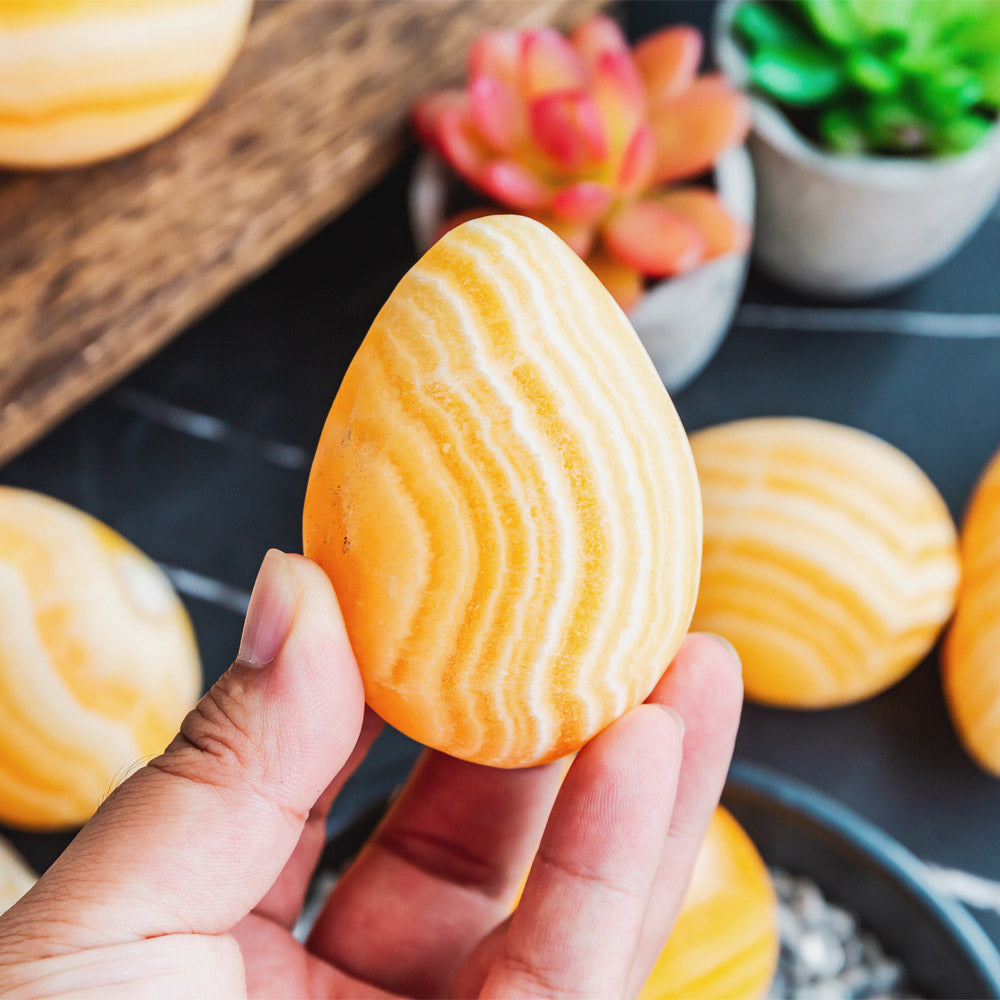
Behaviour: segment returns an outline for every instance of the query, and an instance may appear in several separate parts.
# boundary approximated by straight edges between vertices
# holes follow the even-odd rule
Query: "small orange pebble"
[[[0,486],[0,822],[25,828],[50,829],[70,827],[86,821],[109,792],[137,765],[164,750],[198,696],[201,684],[199,659],[189,618],[164,574],[149,558],[104,524],[65,503],[24,490]]]
[[[4,913],[28,891],[36,881],[35,875],[7,841],[0,837],[0,914]]]
[[[944,502],[926,475],[900,450],[860,430],[818,420],[782,417],[742,420],[699,431],[690,437],[704,500],[705,529],[702,580],[692,627],[724,634],[740,652],[747,695],[758,701],[787,707],[820,708],[848,703],[871,696],[899,680],[929,652],[953,609],[959,576],[956,530]]]
[[[151,142],[175,128],[197,110],[219,82],[238,51],[249,17],[252,0],[0,0],[0,166],[18,168],[53,168],[82,165],[126,152]]]
[[[463,759],[504,767],[527,766],[566,756],[646,696],[671,660],[687,629],[695,600],[700,561],[701,513],[697,480],[686,435],[656,371],[623,313],[592,273],[557,235],[531,219],[507,214],[470,221],[448,232],[404,277],[377,316],[338,391],[317,448],[304,506],[304,551],[327,571],[336,590],[372,709],[413,739]]]
[[[942,661],[944,688],[951,715],[962,742],[972,756],[983,768],[1000,777],[1000,455],[999,451],[987,466],[975,490],[963,523],[961,537],[962,578],[955,617],[944,646]]]
[[[776,970],[780,944],[775,893],[766,866],[746,832],[724,808],[717,807],[701,847],[682,908],[667,943],[641,993],[639,1000],[755,1000],[766,995]]]

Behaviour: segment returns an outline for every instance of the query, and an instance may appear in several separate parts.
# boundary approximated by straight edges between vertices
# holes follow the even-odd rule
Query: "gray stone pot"
[[[660,282],[652,286],[632,309],[629,318],[650,355],[668,391],[677,393],[696,377],[719,348],[729,328],[745,283],[749,252],[725,255],[685,275]],[[428,248],[449,211],[453,181],[451,173],[438,157],[426,151],[417,160],[409,187],[409,211],[415,243],[421,253]],[[742,147],[729,150],[716,164],[716,187],[723,202],[734,216],[752,225],[754,216],[754,179],[749,157]]]
[[[962,155],[937,159],[846,156],[825,153],[804,140],[780,111],[764,100],[752,97],[753,129],[748,144],[757,180],[757,219],[754,246],[755,260],[765,272],[792,288],[824,297],[855,298],[876,295],[899,287],[923,275],[955,253],[984,219],[1000,192],[1000,125],[976,148]],[[726,0],[717,7],[714,36],[716,58],[723,71],[741,87],[747,82],[744,55],[731,36],[730,27],[737,0]]]

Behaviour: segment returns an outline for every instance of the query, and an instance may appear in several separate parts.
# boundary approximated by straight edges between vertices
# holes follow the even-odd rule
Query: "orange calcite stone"
[[[692,627],[725,635],[741,654],[747,696],[773,705],[820,708],[867,698],[900,679],[928,653],[953,610],[959,574],[956,532],[947,508],[929,479],[907,456],[884,441],[856,429],[812,419],[786,417],[742,420],[700,431],[690,438],[704,498],[705,531],[702,581]]]
[[[719,806],[713,816],[699,853],[679,917],[666,945],[640,995],[640,1000],[755,1000],[766,995],[777,966],[780,939],[777,924],[777,903],[767,868],[747,834],[727,811]]]
[[[985,769],[1000,777],[1000,455],[999,451],[986,468],[974,493],[963,524],[961,536],[962,579],[955,618],[943,648],[943,680],[949,708],[961,740],[974,759]]]
[[[185,611],[164,574],[151,560],[102,523],[60,501],[23,490],[0,486],[0,822],[34,829],[71,827],[87,820],[107,794],[135,767],[164,750],[198,696],[201,684],[200,665],[192,629]]]
[[[19,168],[52,168],[85,164],[131,150],[159,138],[193,114],[217,85],[238,51],[249,16],[251,0],[0,0],[0,166]]]
[[[465,223],[445,235],[404,277],[374,321],[336,396],[317,449],[304,508],[304,552],[323,566],[333,582],[362,673],[368,702],[384,719],[414,739],[464,759],[507,768],[536,764],[569,754],[646,695],[670,662],[690,622],[700,569],[701,513],[697,481],[685,432],[651,362],[627,320],[602,285],[564,242],[539,223],[517,216],[493,216]]]

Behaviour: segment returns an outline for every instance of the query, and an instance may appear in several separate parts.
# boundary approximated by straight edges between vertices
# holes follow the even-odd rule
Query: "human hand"
[[[195,708],[166,752],[120,785],[27,896],[0,918],[0,996],[77,998],[216,997],[553,996],[623,996],[638,992],[675,920],[702,836],[721,790],[733,745],[743,691],[736,655],[715,637],[690,635],[646,703],[628,712],[580,751],[560,787],[562,764],[504,772],[428,752],[372,840],[338,884],[304,947],[291,934],[324,842],[326,815],[335,796],[370,746],[382,723],[364,709],[362,685],[331,586],[320,568],[302,557],[271,552],[259,573],[237,661]],[[520,903],[509,917],[513,896],[530,863],[531,869]]]

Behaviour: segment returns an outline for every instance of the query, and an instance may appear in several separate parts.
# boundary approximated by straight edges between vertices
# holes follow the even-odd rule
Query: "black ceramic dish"
[[[738,761],[732,767],[722,801],[748,832],[768,864],[815,880],[829,900],[853,913],[906,968],[910,983],[921,996],[932,998],[1000,998],[1000,955],[980,926],[961,905],[941,895],[931,883],[924,865],[898,842],[837,802],[775,772]],[[385,811],[387,803],[378,800],[328,843],[318,870],[337,873],[355,856]]]
[[[840,804],[777,773],[738,762],[732,768],[722,801],[748,832],[768,864],[811,877],[830,900],[855,914],[903,964],[914,988],[924,997],[953,998],[1000,998],[1000,955],[980,926],[961,905],[940,895],[934,888],[922,863],[892,838]]]

